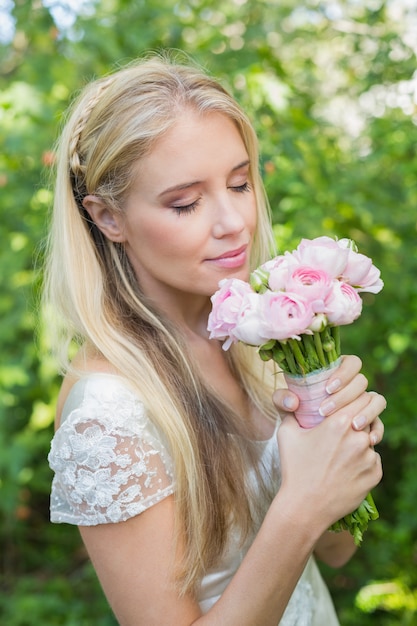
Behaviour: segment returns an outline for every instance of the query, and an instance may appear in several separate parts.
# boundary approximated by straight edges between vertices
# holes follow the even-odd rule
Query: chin
[[[246,282],[249,281],[250,272],[248,268],[244,267],[239,269],[234,270],[230,270],[229,274],[226,278],[236,278]]]

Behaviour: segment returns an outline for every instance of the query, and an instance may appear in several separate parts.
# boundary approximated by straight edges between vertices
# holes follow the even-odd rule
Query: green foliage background
[[[37,299],[41,277],[42,251],[51,199],[48,174],[53,157],[53,146],[64,111],[73,93],[90,79],[148,51],[168,47],[184,50],[226,83],[251,114],[260,137],[263,172],[273,211],[276,233],[281,249],[297,244],[300,238],[324,234],[352,237],[381,270],[386,289],[375,299],[369,296],[361,319],[343,332],[344,351],[360,354],[372,387],[388,397],[385,441],[380,447],[385,469],[383,483],[373,492],[382,518],[367,531],[365,543],[350,564],[339,571],[324,570],[343,626],[417,625],[417,441],[415,392],[417,321],[417,136],[416,9],[404,10],[402,1],[374,0],[361,4],[353,0],[222,0],[221,4],[206,0],[114,0],[73,2],[9,0],[9,14],[14,20],[14,34],[0,44],[0,284],[0,559],[0,622],[11,626],[116,624],[108,609],[74,527],[52,525],[47,521],[51,475],[46,462],[59,380],[46,352],[46,338],[38,332]]]

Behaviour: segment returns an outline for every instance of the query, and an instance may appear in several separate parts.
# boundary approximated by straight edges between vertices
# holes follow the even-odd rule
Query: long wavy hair
[[[232,524],[238,526],[244,539],[265,512],[256,510],[250,503],[250,487],[246,479],[248,462],[256,469],[255,456],[245,422],[206,385],[180,332],[142,293],[123,246],[107,239],[90,219],[81,202],[88,193],[98,196],[115,212],[122,212],[139,160],[149,154],[156,140],[172,127],[185,106],[201,112],[221,112],[234,122],[248,151],[251,165],[250,177],[257,203],[257,227],[252,248],[252,268],[271,255],[273,243],[268,206],[259,172],[257,138],[248,118],[224,87],[191,62],[166,54],[150,56],[89,84],[70,108],[57,148],[55,196],[45,272],[44,309],[52,344],[64,372],[70,371],[69,348],[75,345],[83,346],[108,361],[116,372],[126,378],[135,389],[167,444],[174,462],[176,483],[175,501],[177,537],[181,541],[183,558],[176,568],[181,592],[192,591],[205,571],[216,563],[224,548]],[[236,345],[227,353],[231,369],[253,404],[272,419],[276,419],[271,400],[273,378],[250,348]]]

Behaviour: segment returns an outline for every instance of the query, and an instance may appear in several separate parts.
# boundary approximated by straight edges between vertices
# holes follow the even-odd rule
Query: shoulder
[[[84,437],[98,427],[104,433],[122,437],[140,437],[155,445],[164,444],[163,434],[157,429],[136,389],[126,379],[119,375],[103,372],[88,372],[79,377],[70,387],[60,408],[60,421],[55,431],[54,440],[59,441],[70,438],[72,433],[76,432]]]
[[[101,371],[85,373],[70,385],[61,409],[61,419],[52,441],[48,458],[50,466],[54,473],[51,504],[51,521],[64,521],[81,525],[92,525],[111,522],[123,521],[145,510],[173,492],[174,485],[172,460],[163,438],[148,415],[144,405],[128,382],[120,376]]]
[[[80,388],[82,386],[91,390],[100,385],[100,374],[114,377],[113,387],[118,379],[119,386],[123,385],[123,378],[115,376],[117,375],[110,363],[104,359],[89,355],[85,349],[81,348],[74,359],[71,365],[71,369],[64,377],[58,397],[57,402],[55,424],[55,428],[58,429],[61,422],[63,411],[68,399],[71,395],[74,387]],[[101,384],[106,380],[102,377]]]

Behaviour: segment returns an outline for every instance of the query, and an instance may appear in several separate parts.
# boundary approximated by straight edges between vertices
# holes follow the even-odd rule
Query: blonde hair
[[[250,175],[257,202],[258,216],[252,260],[253,267],[270,256],[273,244],[268,207],[258,168],[257,138],[249,119],[225,89],[198,67],[166,56],[154,55],[88,85],[74,104],[58,145],[55,198],[45,278],[45,310],[53,313],[48,322],[48,332],[54,332],[54,346],[64,369],[69,369],[68,350],[71,343],[84,344],[108,361],[136,390],[167,443],[174,462],[176,481],[176,519],[179,536],[184,546],[184,558],[177,571],[182,591],[192,590],[208,567],[214,564],[224,548],[231,521],[240,527],[243,537],[252,528],[258,514],[250,506],[244,477],[247,461],[255,463],[250,444],[240,420],[202,381],[180,333],[143,295],[122,246],[107,239],[89,218],[81,203],[86,194],[96,194],[114,211],[122,211],[138,161],[150,152],[155,141],[171,127],[184,107],[191,107],[202,113],[214,111],[222,112],[236,124],[248,152],[251,165]],[[265,382],[260,358],[253,358],[252,349],[236,345],[229,355],[230,365],[254,404],[273,419],[271,395],[272,377]]]

